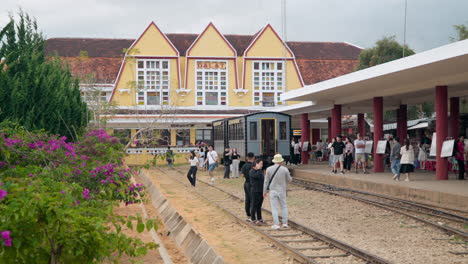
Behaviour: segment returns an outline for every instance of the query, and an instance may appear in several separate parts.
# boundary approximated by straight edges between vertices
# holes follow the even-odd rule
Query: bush
[[[117,139],[109,136],[102,130],[92,131],[75,143],[68,142],[64,137],[50,136],[42,132],[31,133],[20,127],[11,125],[0,129],[0,198],[0,230],[2,236],[0,240],[0,263],[99,263],[106,259],[117,260],[120,255],[137,256],[145,254],[148,248],[155,248],[155,244],[142,242],[138,239],[128,237],[121,232],[122,224],[132,228],[132,220],[137,220],[137,231],[142,232],[145,227],[149,230],[156,224],[151,219],[144,223],[141,216],[127,218],[119,217],[113,213],[113,208],[122,202],[126,204],[140,202],[144,194],[143,186],[131,184],[132,171],[123,166],[123,146],[119,144]]]

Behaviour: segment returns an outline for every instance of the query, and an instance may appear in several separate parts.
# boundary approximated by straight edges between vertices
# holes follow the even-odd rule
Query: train
[[[225,147],[236,148],[241,156],[242,161],[246,157],[247,153],[252,152],[256,157],[263,158],[265,162],[269,163],[275,154],[279,153],[283,156],[285,160],[290,160],[291,125],[291,116],[287,114],[275,112],[259,112],[236,117],[217,120],[212,123],[214,148],[221,154]]]

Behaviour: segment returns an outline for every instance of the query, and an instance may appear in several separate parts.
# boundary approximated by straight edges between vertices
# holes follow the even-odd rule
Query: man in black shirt
[[[248,218],[247,221],[251,221],[251,197],[250,184],[250,180],[249,173],[252,167],[252,164],[255,158],[254,154],[250,151],[247,155],[247,159],[246,163],[242,166],[241,171],[245,178],[244,188],[245,196],[245,210]]]
[[[230,178],[230,174],[231,156],[231,152],[229,146],[226,146],[223,155],[223,162],[225,169],[224,173],[224,177],[225,179],[229,179]]]
[[[337,165],[335,164],[339,161],[340,164],[341,174],[344,174],[343,164],[344,158],[344,150],[346,146],[345,145],[342,141],[342,137],[343,136],[339,135],[336,137],[336,141],[332,144],[332,150],[334,154],[334,169],[333,171],[336,175],[337,169]]]

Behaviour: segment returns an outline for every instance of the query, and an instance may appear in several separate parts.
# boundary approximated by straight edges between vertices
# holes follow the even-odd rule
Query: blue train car
[[[214,121],[212,125],[213,129],[214,148],[221,154],[226,145],[232,148],[236,147],[243,160],[248,152],[253,152],[256,157],[263,157],[266,161],[270,160],[275,154],[279,153],[289,160],[290,152],[291,130],[291,116],[287,114],[274,112],[262,112],[245,115],[240,117],[230,118]]]

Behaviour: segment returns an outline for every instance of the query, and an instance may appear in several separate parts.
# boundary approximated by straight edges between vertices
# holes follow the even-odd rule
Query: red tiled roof
[[[67,61],[73,76],[80,78],[80,82],[85,83],[113,84],[116,78],[122,62],[123,58],[116,58],[94,57],[85,58],[77,57],[61,57],[66,61]]]
[[[51,38],[46,41],[46,46],[45,51],[47,55],[57,55],[61,57],[66,57],[70,64],[71,69],[75,76],[81,77],[87,74],[92,73],[96,74],[96,81],[99,83],[113,83],[118,73],[124,54],[125,49],[129,48],[134,41],[133,39],[78,38]],[[338,42],[300,42],[292,41],[287,43],[295,56],[305,84],[310,84],[339,76],[350,72],[354,70],[361,49],[350,44]],[[171,34],[165,34],[179,52],[181,56],[185,56],[185,52],[196,39],[198,34]],[[242,56],[244,51],[250,44],[258,33],[253,35],[224,35],[237,52],[237,56]],[[86,51],[87,58],[84,60],[79,58],[83,51]]]
[[[323,81],[330,79],[352,72],[358,64],[358,60],[318,60],[296,59],[297,63],[303,78],[305,84],[307,85]]]

